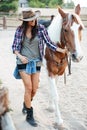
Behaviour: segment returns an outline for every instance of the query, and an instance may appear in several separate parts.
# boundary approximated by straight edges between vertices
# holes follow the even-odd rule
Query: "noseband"
[[[67,17],[63,18],[63,20],[61,32],[61,42],[65,47],[68,42],[65,36],[65,34],[67,31],[64,27],[69,25],[70,24],[72,23],[68,22],[67,23],[67,18],[65,18]],[[71,55],[70,55],[68,56],[67,57],[68,69],[68,73],[70,76],[71,72]]]
[[[72,23],[67,21],[67,17],[63,18],[61,33],[61,42],[65,47],[67,42],[68,44],[67,38],[66,40],[65,33],[67,33],[68,32],[66,28],[69,24],[70,24]]]

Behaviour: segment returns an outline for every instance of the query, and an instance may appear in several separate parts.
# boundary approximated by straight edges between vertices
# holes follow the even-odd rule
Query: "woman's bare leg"
[[[24,84],[25,89],[24,98],[24,102],[27,108],[30,108],[31,106],[31,96],[32,88],[31,75],[27,74],[23,71],[21,71],[20,74]]]
[[[32,87],[32,88],[31,98],[32,100],[35,95],[39,85],[39,77],[40,73],[39,72],[31,75]]]
[[[27,74],[23,71],[21,71],[20,74],[24,84],[25,89],[24,100],[26,107],[29,108],[31,107],[31,99],[35,96],[39,83],[39,74],[41,73],[36,73],[31,75]]]
[[[33,107],[31,105],[31,100],[34,96],[37,90],[39,81],[39,73],[36,73],[31,75],[27,74],[23,71],[21,72],[20,73],[21,77],[23,81],[25,88],[24,100],[24,104],[26,109],[26,115],[27,113],[26,117],[26,121],[33,126],[35,126],[36,128],[37,124],[33,116]],[[23,110],[22,111],[23,113]]]

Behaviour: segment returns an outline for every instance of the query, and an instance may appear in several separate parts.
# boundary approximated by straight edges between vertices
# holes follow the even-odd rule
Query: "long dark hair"
[[[37,20],[35,20],[35,25],[32,29],[32,33],[31,31],[32,36],[30,40],[33,40],[35,37],[38,31],[37,22]],[[21,26],[23,29],[24,38],[23,38],[24,40],[26,33],[28,25],[29,26],[27,21],[23,21],[22,25]]]

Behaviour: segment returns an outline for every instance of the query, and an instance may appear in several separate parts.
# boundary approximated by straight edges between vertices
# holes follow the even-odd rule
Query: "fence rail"
[[[15,28],[21,24],[21,22],[22,21],[18,20],[18,16],[12,17],[5,16],[1,16],[0,19],[0,28],[6,29],[10,27]],[[87,27],[87,15],[81,15],[81,18],[85,27]],[[42,18],[49,19],[49,16],[43,16],[45,17],[41,16],[44,17]]]

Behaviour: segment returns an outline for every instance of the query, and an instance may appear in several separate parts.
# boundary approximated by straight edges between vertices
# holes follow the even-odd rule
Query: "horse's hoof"
[[[57,123],[55,123],[53,124],[55,129],[62,130],[69,130],[68,126],[64,125],[66,124],[60,124],[60,125]]]

